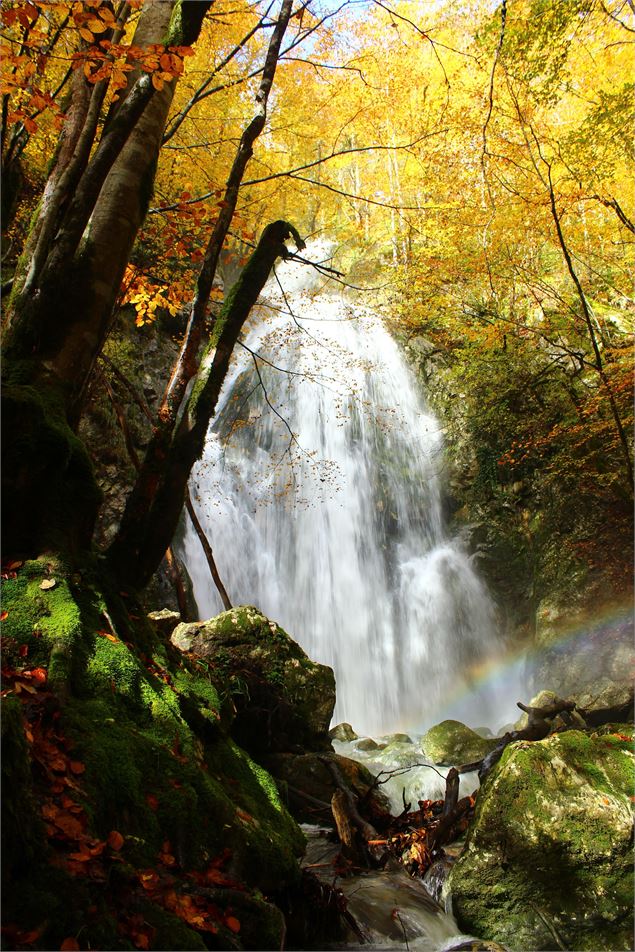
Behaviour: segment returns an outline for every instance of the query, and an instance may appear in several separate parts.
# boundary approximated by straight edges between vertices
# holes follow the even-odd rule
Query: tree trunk
[[[172,441],[162,455],[146,454],[140,476],[129,498],[118,533],[109,550],[109,557],[113,570],[123,584],[138,588],[145,586],[156,569],[173,537],[184,502],[187,484],[192,467],[202,452],[209,423],[214,413],[220,392],[238,336],[267,279],[276,258],[290,256],[284,241],[292,236],[299,248],[304,246],[292,225],[278,220],[266,227],[256,248],[231,291],[220,313],[211,342],[201,362],[199,371]]]
[[[70,421],[76,424],[85,387],[108,330],[112,310],[131,250],[151,196],[157,159],[176,80],[167,83],[157,92],[148,74],[142,74],[130,84],[129,93],[106,124],[98,146],[77,182],[73,171],[69,187],[73,189],[61,221],[58,213],[69,184],[61,175],[62,192],[53,200],[53,213],[42,226],[22,290],[18,287],[14,300],[14,313],[7,341],[7,355],[13,358],[35,357],[37,362],[31,371],[36,379],[60,388]],[[185,45],[195,40],[210,2],[189,3],[188,36],[183,36],[182,0],[161,0],[145,5],[134,37],[134,45],[162,44]],[[92,141],[92,125],[102,92],[95,87],[81,139],[77,160],[81,168],[86,142]]]
[[[28,293],[17,286],[11,302],[13,315],[5,337],[5,376],[3,425],[5,500],[12,500],[2,530],[7,551],[31,554],[49,546],[77,552],[89,546],[100,497],[87,454],[68,423],[76,423],[84,389],[107,332],[113,306],[131,249],[149,200],[174,80],[158,92],[146,73],[136,81],[106,126],[90,160],[85,153],[86,144],[92,145],[92,123],[101,92],[94,88],[89,104],[78,80],[74,119],[59,150],[58,159],[67,166],[56,165],[43,213],[23,274],[29,278]],[[190,45],[197,37],[210,2],[203,0],[183,4],[183,0],[162,0],[144,5],[134,41],[140,44]],[[73,163],[82,172],[70,195],[58,186]]]

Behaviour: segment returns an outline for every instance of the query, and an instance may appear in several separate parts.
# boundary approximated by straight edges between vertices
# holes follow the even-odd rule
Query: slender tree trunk
[[[128,500],[118,533],[107,554],[113,570],[122,583],[138,588],[145,586],[156,569],[173,537],[184,502],[187,484],[192,467],[202,452],[209,423],[214,413],[220,392],[238,336],[268,277],[275,260],[290,255],[283,241],[292,236],[299,248],[304,247],[295,229],[285,221],[278,221],[267,226],[256,248],[228,297],[218,318],[212,340],[201,362],[200,369],[172,440],[160,456],[146,454],[140,476]]]
[[[551,167],[547,164],[551,211],[555,224],[559,243],[571,278],[575,286],[594,355],[596,369],[608,398],[610,408],[621,447],[624,471],[631,495],[633,494],[634,478],[633,466],[631,458],[631,449],[611,385],[605,371],[600,348],[593,323],[593,317],[587,299],[576,271],[566,242],[557,208],[551,173]]]

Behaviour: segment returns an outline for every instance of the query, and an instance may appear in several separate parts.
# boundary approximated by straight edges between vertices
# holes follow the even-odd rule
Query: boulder
[[[280,627],[251,606],[243,606],[225,612],[208,621],[179,624],[170,639],[179,649],[210,661],[209,673],[221,693],[229,694],[236,708],[231,735],[258,761],[262,761],[275,751],[330,750],[329,727],[335,702],[335,682],[332,669],[310,660],[300,646]]]
[[[497,743],[496,739],[484,738],[468,727],[457,720],[446,720],[429,729],[422,739],[422,746],[425,756],[434,763],[456,766],[480,760],[488,754]]]
[[[359,737],[355,732],[350,724],[343,722],[332,728],[329,732],[329,737],[333,740],[341,742],[350,742],[355,740]]]
[[[594,617],[603,616],[603,620],[598,623],[581,609],[561,604],[555,596],[541,600],[536,615],[536,650],[533,668],[534,687],[550,690],[563,697],[569,697],[591,714],[590,723],[596,725],[608,719],[621,720],[631,719],[633,714],[633,669],[635,665],[635,644],[633,638],[633,620],[631,607],[618,612],[597,605]]]
[[[631,950],[633,911],[633,823],[632,812],[633,770],[632,727],[618,725],[593,734],[576,730],[554,734],[539,742],[518,742],[509,746],[481,789],[466,848],[450,872],[449,881],[455,914],[462,929],[502,943],[513,952],[559,948],[598,950]]]
[[[411,744],[412,740],[409,735],[402,733],[394,733],[392,734],[384,735],[380,738],[381,742],[387,746],[398,744]]]
[[[372,751],[381,749],[387,745],[382,745],[377,743],[374,739],[367,737],[359,740],[356,744],[356,749],[365,752]]]

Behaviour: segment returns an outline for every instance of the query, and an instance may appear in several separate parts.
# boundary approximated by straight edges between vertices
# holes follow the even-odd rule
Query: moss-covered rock
[[[208,621],[178,625],[172,635],[172,643],[180,649],[208,661],[210,674],[214,682],[230,693],[236,708],[236,715],[232,728],[233,737],[257,759],[264,759],[272,752],[330,749],[328,730],[335,702],[335,683],[332,669],[311,661],[300,647],[284,630],[253,607],[243,606],[223,613]]]
[[[336,740],[342,742],[349,742],[357,739],[358,736],[350,724],[345,722],[342,722],[332,728],[329,732],[329,736],[332,740]]]
[[[81,932],[82,948],[132,949],[135,929],[145,928],[150,949],[279,948],[285,928],[280,911],[270,902],[288,887],[297,887],[304,837],[284,805],[274,780],[226,733],[221,716],[222,701],[205,665],[193,664],[159,638],[133,597],[117,595],[95,569],[72,573],[54,557],[18,564],[3,583],[5,688],[9,693],[3,700],[3,858],[10,886],[5,892],[5,915],[18,945],[22,933],[40,929],[40,948],[58,948],[64,939]],[[210,868],[214,897],[203,900],[215,932],[200,925],[193,889]],[[156,874],[161,888],[145,888]],[[169,875],[171,892],[160,877]],[[107,846],[114,830],[114,847]]]
[[[434,763],[449,765],[460,765],[470,763],[482,759],[496,746],[496,739],[484,738],[459,721],[453,720],[446,720],[429,729],[422,739],[422,747],[426,756]]]
[[[617,725],[613,732],[590,734],[574,730],[555,734],[538,743],[520,742],[509,746],[480,791],[475,816],[465,850],[449,875],[455,913],[463,929],[500,942],[511,950],[547,950],[556,946],[579,950],[623,950],[632,949],[633,891],[632,815],[633,769],[632,727],[627,737]]]

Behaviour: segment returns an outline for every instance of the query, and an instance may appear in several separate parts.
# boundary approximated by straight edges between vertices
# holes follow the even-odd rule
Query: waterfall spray
[[[501,650],[493,603],[458,540],[449,536],[444,525],[442,499],[444,473],[442,433],[396,343],[373,311],[312,287],[296,263],[281,267],[285,295],[276,294],[274,286],[254,315],[241,352],[235,356],[202,457],[189,484],[200,518],[210,538],[222,577],[234,604],[253,604],[284,627],[313,659],[334,667],[337,685],[335,722],[345,720],[367,734],[418,727],[467,710],[480,725],[497,721],[497,699],[473,693],[467,708],[453,711],[447,700],[469,690],[470,672]],[[201,618],[223,610],[193,532],[186,530],[183,547]]]

